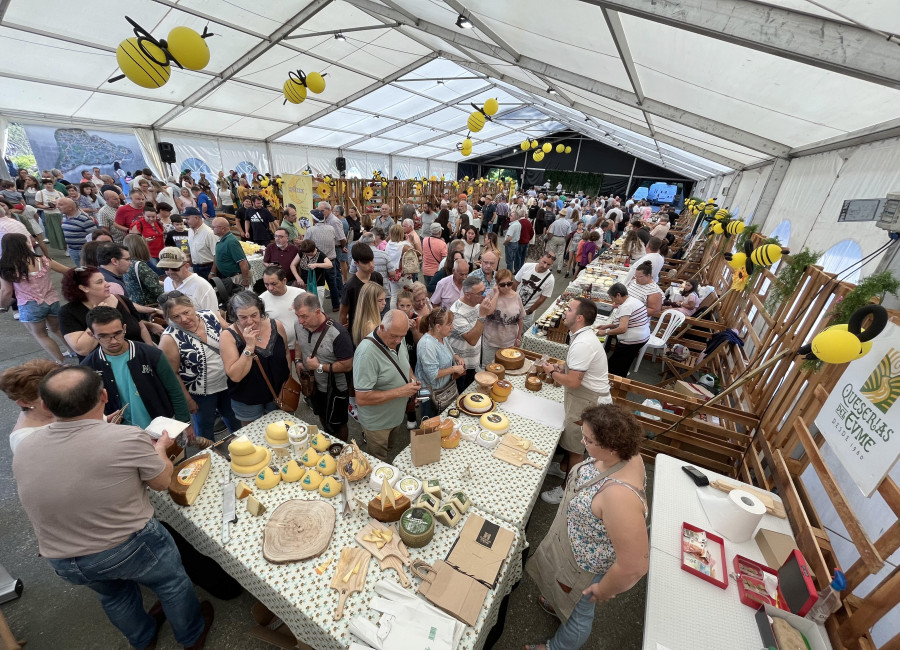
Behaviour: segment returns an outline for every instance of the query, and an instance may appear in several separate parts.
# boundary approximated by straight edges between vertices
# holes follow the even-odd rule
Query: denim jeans
[[[506,268],[515,274],[515,269],[518,256],[518,248],[519,244],[516,242],[505,244],[505,254]]]
[[[76,268],[80,266],[81,253],[81,249],[74,249],[70,247],[67,247],[67,253],[70,258],[73,262]]]
[[[527,256],[528,243],[523,244],[519,242],[518,247],[518,252],[517,256],[515,272],[517,273],[521,268],[524,264]]]
[[[596,603],[590,602],[590,596],[582,596],[581,600],[576,604],[575,608],[565,624],[560,625],[555,634],[547,643],[547,650],[576,650],[586,643],[591,633]],[[593,579],[592,584],[598,583],[602,579],[604,574],[599,574]]]
[[[73,584],[86,586],[98,593],[102,606],[109,619],[126,637],[133,647],[142,648],[148,645],[156,634],[156,622],[144,609],[140,586],[145,586],[157,594],[179,645],[190,646],[198,640],[204,628],[204,621],[193,585],[186,573],[173,538],[155,518],[151,518],[143,529],[115,547],[95,554],[67,559],[48,559],[58,576]]]
[[[333,260],[332,259],[333,267],[324,271],[324,278],[330,293],[330,298],[333,309],[337,310],[340,306],[341,291],[338,278],[340,274],[339,269],[337,268],[337,259]]]
[[[191,394],[198,407],[198,412],[192,416],[195,434],[214,441],[214,427],[217,411],[222,418],[228,430],[231,434],[242,426],[234,413],[227,389],[210,395],[201,395]]]

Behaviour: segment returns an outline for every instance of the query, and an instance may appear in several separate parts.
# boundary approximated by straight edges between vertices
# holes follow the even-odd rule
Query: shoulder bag
[[[315,371],[311,371],[306,368],[302,359],[296,361],[301,364],[301,370],[298,371],[300,390],[304,397],[310,398],[315,394],[316,390]],[[330,328],[333,324],[332,320],[328,319],[325,324],[325,327],[320,334],[311,352],[310,357],[316,357],[317,352],[325,336]]]
[[[276,394],[270,380],[265,371],[258,356],[254,354],[253,358],[269,390],[273,397],[273,400],[280,410],[290,413],[294,413],[299,406],[301,392],[299,384],[290,373],[282,386],[280,393]],[[235,330],[229,329],[230,332],[243,342],[243,336]],[[277,326],[270,322],[270,327],[275,328],[270,334],[271,337],[277,333]]]
[[[367,337],[364,339],[372,342],[391,362],[400,374],[405,384],[410,382],[412,380],[403,371],[388,349],[382,344],[372,337]],[[414,394],[408,400],[406,411],[409,412],[414,410],[416,397]]]
[[[437,414],[443,413],[444,410],[456,403],[459,396],[458,388],[456,381],[452,375],[449,375],[449,381],[446,386],[440,389],[435,389],[430,386],[431,394],[431,400]],[[446,340],[442,344],[450,349],[452,355],[452,350]]]

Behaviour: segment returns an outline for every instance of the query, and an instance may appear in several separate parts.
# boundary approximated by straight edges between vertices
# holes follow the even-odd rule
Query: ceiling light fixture
[[[472,29],[475,27],[470,20],[466,16],[459,14],[456,24],[457,27],[463,29]]]
[[[441,85],[442,86],[444,85],[444,81],[442,80],[438,80],[437,83],[437,85]]]
[[[335,40],[342,41],[346,41],[346,37],[340,32],[336,32],[334,35]]]
[[[552,88],[548,88],[547,91],[547,93],[552,95],[556,95],[558,94],[557,91]]]

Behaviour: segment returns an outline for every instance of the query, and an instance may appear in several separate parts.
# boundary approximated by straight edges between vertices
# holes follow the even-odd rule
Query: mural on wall
[[[118,133],[99,130],[75,128],[56,128],[51,126],[24,124],[24,128],[39,170],[60,169],[67,180],[75,183],[80,179],[82,170],[90,170],[94,167],[99,167],[102,174],[115,175],[115,164],[127,171],[142,169],[147,165],[136,137],[129,133]]]
[[[182,161],[181,166],[182,171],[187,170],[194,172],[206,173],[210,174],[212,172],[208,164],[201,159],[192,157],[193,158],[187,158]]]
[[[235,166],[234,170],[239,174],[245,174],[249,180],[252,176],[253,172],[259,172],[258,167],[251,162],[245,161],[241,161]]]

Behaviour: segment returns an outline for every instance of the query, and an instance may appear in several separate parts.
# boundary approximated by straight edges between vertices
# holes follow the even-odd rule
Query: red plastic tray
[[[705,574],[693,568],[686,565],[684,561],[684,551],[682,551],[682,559],[681,568],[685,571],[694,575],[722,589],[726,589],[728,584],[728,575],[723,538],[693,525],[683,522],[683,524],[678,543],[680,549],[682,545],[683,533],[685,529],[697,532],[704,532],[708,540],[717,544],[719,549],[717,554],[714,549],[710,549],[717,560],[714,570],[723,576],[721,580]]]

